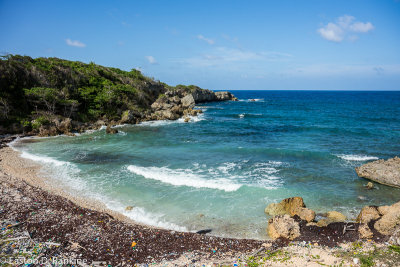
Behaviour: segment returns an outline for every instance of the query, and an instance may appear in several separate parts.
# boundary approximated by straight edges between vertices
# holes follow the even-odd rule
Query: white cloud
[[[337,42],[341,42],[343,40],[344,36],[344,32],[342,28],[337,25],[333,23],[328,23],[325,27],[318,29],[319,34],[325,39],[331,41]]]
[[[145,57],[150,64],[157,64],[157,63],[156,59],[152,56],[147,56]]]
[[[87,45],[77,40],[72,40],[68,38],[67,40],[66,38],[66,44],[70,46],[79,47],[84,48],[82,47],[87,47],[85,46]]]
[[[345,15],[338,18],[335,24],[331,22],[324,26],[318,29],[317,32],[325,39],[329,41],[337,42],[341,42],[347,38],[351,41],[354,41],[358,39],[358,36],[353,33],[366,33],[374,29],[374,26],[369,22],[365,22],[367,23],[355,21],[355,17],[347,15]]]
[[[215,42],[213,39],[207,38],[201,34],[196,37],[200,40],[202,40],[208,43],[208,44],[213,45]]]
[[[374,29],[374,27],[370,22],[364,23],[360,22],[356,22],[350,26],[350,29],[355,32],[365,33],[369,31]]]

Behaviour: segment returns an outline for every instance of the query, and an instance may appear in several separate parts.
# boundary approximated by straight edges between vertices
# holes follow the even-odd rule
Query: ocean
[[[27,139],[13,143],[13,147],[22,152],[22,156],[41,163],[43,167],[41,172],[49,181],[76,195],[95,199],[139,222],[164,228],[185,231],[196,231],[208,228],[213,229],[213,234],[220,236],[263,239],[268,237],[265,231],[268,218],[264,213],[265,206],[273,202],[278,202],[287,197],[302,196],[307,206],[319,213],[335,210],[343,213],[353,220],[363,206],[391,204],[400,200],[400,189],[377,184],[375,190],[365,190],[364,185],[369,181],[359,178],[356,174],[354,168],[372,160],[390,158],[400,154],[400,92],[300,91],[232,91],[240,101],[219,102],[196,105],[205,112],[187,123],[182,120],[145,122],[138,125],[117,126],[119,134],[107,135],[104,129],[85,133],[75,137],[64,136]],[[133,206],[132,210],[126,211],[126,206]]]

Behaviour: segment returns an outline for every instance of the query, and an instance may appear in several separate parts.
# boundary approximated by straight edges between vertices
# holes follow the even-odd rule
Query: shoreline
[[[209,263],[233,266],[233,264],[240,262],[244,263],[258,255],[265,253],[270,256],[279,257],[284,255],[285,263],[279,266],[317,266],[320,259],[315,259],[311,257],[303,258],[299,256],[313,251],[319,255],[323,255],[320,263],[338,264],[342,261],[347,262],[344,266],[351,266],[353,258],[336,257],[338,252],[345,253],[358,238],[353,232],[349,232],[342,236],[335,233],[342,228],[342,223],[336,223],[322,229],[323,237],[311,227],[302,224],[303,235],[293,241],[283,239],[271,240],[236,239],[169,230],[136,222],[120,213],[109,209],[102,202],[95,200],[88,200],[74,196],[60,188],[55,187],[52,183],[46,183],[47,179],[39,174],[41,165],[34,161],[20,157],[20,153],[11,147],[0,148],[0,180],[2,192],[2,206],[10,206],[9,210],[4,209],[0,214],[0,220],[10,220],[18,223],[22,222],[21,229],[22,233],[28,232],[30,240],[37,242],[43,242],[49,240],[59,246],[49,245],[42,258],[55,253],[62,258],[84,259],[88,262],[101,261],[111,264],[134,264],[157,263],[161,266],[197,266],[201,263]],[[385,250],[384,239],[374,239],[368,241],[363,249],[372,250],[375,246]],[[4,188],[16,189],[18,193],[8,191],[4,192]],[[290,253],[290,258],[296,259],[296,265],[287,258]],[[17,238],[21,238],[21,232],[17,232]],[[286,251],[281,254],[274,255],[278,251]],[[269,259],[273,266],[275,259]]]

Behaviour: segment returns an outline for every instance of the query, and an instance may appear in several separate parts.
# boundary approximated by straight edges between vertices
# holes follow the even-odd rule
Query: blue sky
[[[220,90],[281,90],[400,90],[400,0],[352,1],[328,0],[302,1],[298,0],[254,1],[96,1],[39,1],[0,0],[0,52],[27,55],[34,57],[57,57],[115,67],[127,70],[138,68],[145,74],[172,85],[179,84],[195,84],[205,88]]]

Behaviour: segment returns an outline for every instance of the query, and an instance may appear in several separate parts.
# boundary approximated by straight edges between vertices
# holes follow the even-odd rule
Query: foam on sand
[[[131,172],[140,175],[148,179],[152,179],[156,180],[173,185],[178,186],[187,186],[197,188],[207,188],[228,191],[234,191],[238,190],[242,185],[234,183],[227,179],[221,178],[209,180],[202,175],[193,173],[193,170],[183,169],[177,169],[173,170],[166,167],[143,167],[131,165],[126,168]]]

